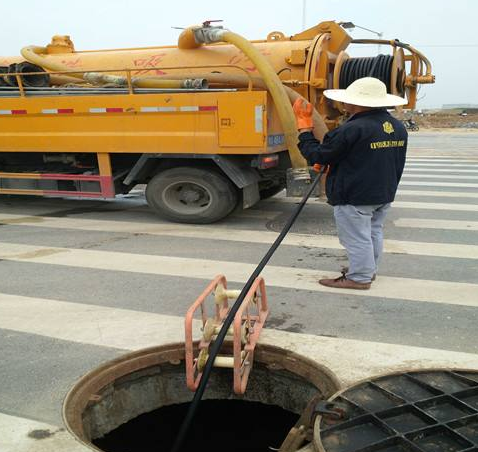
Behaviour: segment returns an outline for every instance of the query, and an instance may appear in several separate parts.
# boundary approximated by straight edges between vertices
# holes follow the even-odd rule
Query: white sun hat
[[[373,107],[389,107],[403,105],[407,104],[407,100],[398,96],[387,94],[386,86],[383,82],[376,78],[370,77],[365,77],[356,80],[345,89],[330,89],[324,91],[324,95],[328,98],[337,101],[358,106]]]

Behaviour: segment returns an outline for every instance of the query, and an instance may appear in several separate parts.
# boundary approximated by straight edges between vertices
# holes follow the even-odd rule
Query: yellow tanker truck
[[[297,147],[297,136],[291,102],[300,96],[314,104],[315,134],[319,139],[342,120],[342,107],[321,95],[327,88],[344,88],[359,77],[373,76],[383,80],[389,93],[408,97],[407,109],[415,106],[418,84],[435,82],[429,61],[416,49],[397,40],[352,40],[339,23],[328,21],[289,37],[274,30],[263,40],[251,41],[210,22],[184,29],[176,46],[86,51],[76,51],[69,36],[54,36],[46,47],[27,46],[21,50],[21,57],[0,57],[0,194],[108,198],[129,192],[136,184],[146,184],[146,198],[151,208],[165,218],[176,222],[210,223],[224,218],[239,205],[245,208],[283,189],[289,183],[289,194],[297,194],[309,181],[309,170]],[[352,58],[345,52],[349,44],[388,44],[391,52],[374,57]]]

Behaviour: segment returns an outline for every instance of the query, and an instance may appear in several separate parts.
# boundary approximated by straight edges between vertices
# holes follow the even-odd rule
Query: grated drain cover
[[[327,403],[321,407],[321,416],[317,418],[315,428],[315,439],[319,452],[478,452],[478,371],[444,370],[429,370],[389,375],[366,381],[337,393],[331,397]]]

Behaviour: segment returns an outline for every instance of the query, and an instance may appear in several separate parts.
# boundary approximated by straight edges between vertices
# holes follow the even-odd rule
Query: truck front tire
[[[227,216],[236,206],[238,201],[237,189],[228,179],[214,171],[200,168],[184,167],[177,167],[162,171],[152,178],[147,185],[146,192],[146,198],[149,205],[159,215],[171,221],[196,224],[204,224],[216,222]]]

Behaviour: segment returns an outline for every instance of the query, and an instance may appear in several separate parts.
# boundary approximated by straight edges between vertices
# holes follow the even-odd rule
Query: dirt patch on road
[[[451,129],[474,129],[478,132],[478,113],[471,113],[466,116],[461,116],[456,113],[451,113],[447,114],[425,114],[422,116],[416,116],[414,119],[420,127],[427,128],[436,128],[440,129],[444,128]]]

